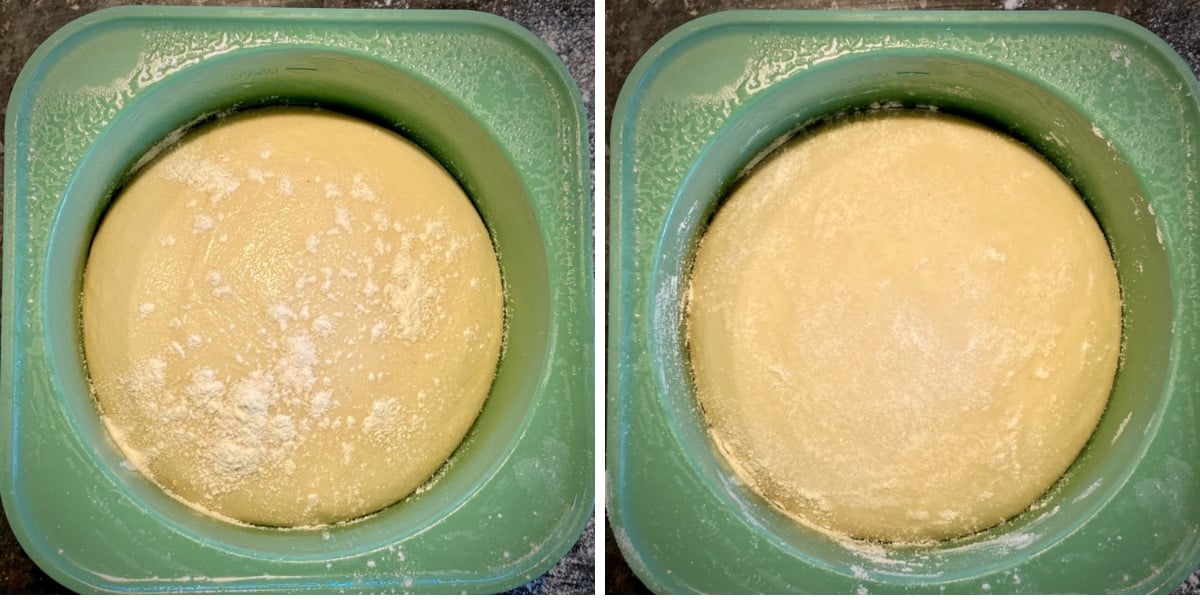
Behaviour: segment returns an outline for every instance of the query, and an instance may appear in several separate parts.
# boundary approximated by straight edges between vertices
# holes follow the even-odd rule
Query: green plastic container
[[[1129,21],[1096,13],[822,12],[728,12],[691,21],[656,44],[631,73],[616,105],[612,130],[608,449],[608,508],[616,538],[633,570],[657,592],[971,593],[1148,592],[1173,590],[1200,562],[1200,174],[1200,87],[1181,59],[1161,40]],[[744,169],[777,143],[814,121],[844,111],[882,106],[930,106],[981,121],[1026,142],[1049,158],[1085,195],[1113,249],[1124,296],[1124,352],[1107,411],[1084,451],[1060,482],[1024,513],[983,533],[922,548],[840,542],[790,521],[742,484],[713,447],[692,392],[681,328],[681,299],[696,244],[716,205]]]
[[[8,110],[4,196],[2,362],[0,366],[0,442],[6,451],[0,493],[12,530],[34,561],[55,579],[78,591],[151,592],[496,592],[539,576],[568,551],[592,511],[593,433],[591,240],[586,127],[577,88],[556,56],[531,33],[497,16],[455,11],[260,10],[132,7],[94,12],[59,31],[36,52],[18,79]],[[173,132],[219,110],[277,104],[316,105],[357,115],[393,128],[421,145],[461,182],[494,238],[506,284],[507,344],[486,406],[458,451],[421,491],[368,518],[316,530],[282,530],[233,525],[201,515],[170,498],[125,463],[102,426],[86,383],[80,342],[79,301],[82,268],[93,232],[111,194],[143,154]]]

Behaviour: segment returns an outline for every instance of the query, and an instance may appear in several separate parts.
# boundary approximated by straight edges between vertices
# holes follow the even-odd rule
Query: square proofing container
[[[1095,13],[839,12],[743,11],[698,18],[664,37],[641,59],[623,87],[613,119],[608,442],[608,507],[616,539],[635,572],[656,592],[969,593],[1149,592],[1174,589],[1200,562],[1200,310],[1200,88],[1182,60],[1159,38],[1126,20]],[[789,520],[743,484],[713,446],[693,393],[687,364],[682,307],[695,248],[710,216],[744,169],[803,127],[846,110],[929,106],[975,120],[1020,139],[1048,158],[1083,194],[1109,241],[1122,287],[1124,352],[1106,412],[1089,442],[1065,476],[1025,512],[985,532],[920,548],[838,541]]]
[[[36,52],[18,79],[8,110],[4,199],[2,361],[0,365],[0,442],[6,450],[0,493],[10,524],[26,552],[53,578],[78,591],[152,592],[281,591],[496,592],[514,587],[546,571],[572,546],[592,508],[593,463],[590,215],[585,123],[578,91],[558,58],[531,33],[499,17],[462,11],[263,10],[131,7],[98,11],[61,29]],[[92,235],[110,196],[145,152],[178,130],[222,110],[284,104],[311,105],[356,115],[397,131],[422,146],[456,177],[481,214],[497,249],[506,289],[506,345],[486,406],[461,445],[423,490],[370,517],[318,529],[274,529],[234,525],[203,516],[176,502],[125,463],[100,422],[84,373],[79,318],[80,279]]]

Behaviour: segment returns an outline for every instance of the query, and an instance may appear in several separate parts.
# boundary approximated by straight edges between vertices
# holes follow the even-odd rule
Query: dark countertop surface
[[[759,8],[780,9],[859,9],[1090,10],[1112,13],[1142,25],[1163,39],[1187,62],[1194,74],[1200,77],[1200,0],[696,0],[662,1],[628,0],[606,0],[605,5],[605,131],[611,131],[612,115],[620,89],[639,58],[656,42],[672,30],[697,17],[726,10]],[[606,523],[605,548],[606,580],[604,590],[611,594],[648,593],[647,589],[629,568],[616,545],[612,532]],[[1200,568],[1180,585],[1174,593],[1200,594]]]
[[[541,1],[537,0],[255,0],[212,1],[199,0],[0,0],[0,163],[3,156],[3,126],[9,97],[20,69],[40,44],[63,25],[85,14],[107,7],[128,4],[217,5],[390,9],[411,8],[465,9],[492,13],[516,22],[536,34],[550,46],[564,62],[580,89],[589,126],[594,122],[594,12],[592,3],[586,0]],[[595,590],[594,517],[588,521],[581,537],[567,555],[545,575],[509,592],[515,594],[593,594]],[[5,519],[0,519],[0,594],[66,593],[70,592],[39,569],[20,547]]]

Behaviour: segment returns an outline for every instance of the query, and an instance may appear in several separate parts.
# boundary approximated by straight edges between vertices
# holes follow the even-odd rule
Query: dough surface
[[[88,369],[104,423],[131,463],[181,500],[228,519],[257,525],[300,526],[333,523],[365,515],[401,500],[429,479],[460,443],[489,393],[499,354],[503,327],[503,292],[497,261],[488,233],[473,206],[452,177],[413,143],[367,122],[319,110],[275,108],[240,112],[198,129],[144,168],[115,200],[96,234],[83,278],[82,323]]]
[[[835,534],[870,540],[917,543],[951,538],[983,530],[1023,511],[1057,480],[1080,452],[1107,404],[1121,345],[1121,299],[1115,270],[1104,235],[1070,184],[1042,157],[1016,141],[968,121],[931,112],[887,111],[849,117],[785,144],[737,185],[703,236],[694,265],[687,319],[694,384],[715,443],[744,481],[773,504],[803,522]]]

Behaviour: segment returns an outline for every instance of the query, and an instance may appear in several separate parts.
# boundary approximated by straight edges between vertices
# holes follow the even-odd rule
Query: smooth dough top
[[[91,381],[105,424],[130,461],[177,498],[227,519],[258,525],[299,526],[332,523],[368,514],[402,499],[428,480],[462,440],[488,394],[499,355],[503,326],[503,291],[496,257],[482,220],[453,178],[414,144],[389,131],[350,117],[311,109],[264,109],[235,114],[193,132],[142,170],[118,196],[100,225],[86,265],[82,303],[84,346]]]
[[[851,117],[791,141],[766,160],[737,186],[704,234],[695,261],[688,308],[688,332],[695,387],[714,440],[741,477],[770,502],[808,524],[856,539],[924,543],[978,532],[1024,510],[1064,473],[1088,439],[1107,403],[1121,346],[1121,301],[1116,273],[1104,236],[1085,205],[1067,181],[1039,155],[1014,140],[971,122],[930,112],[886,111]]]

